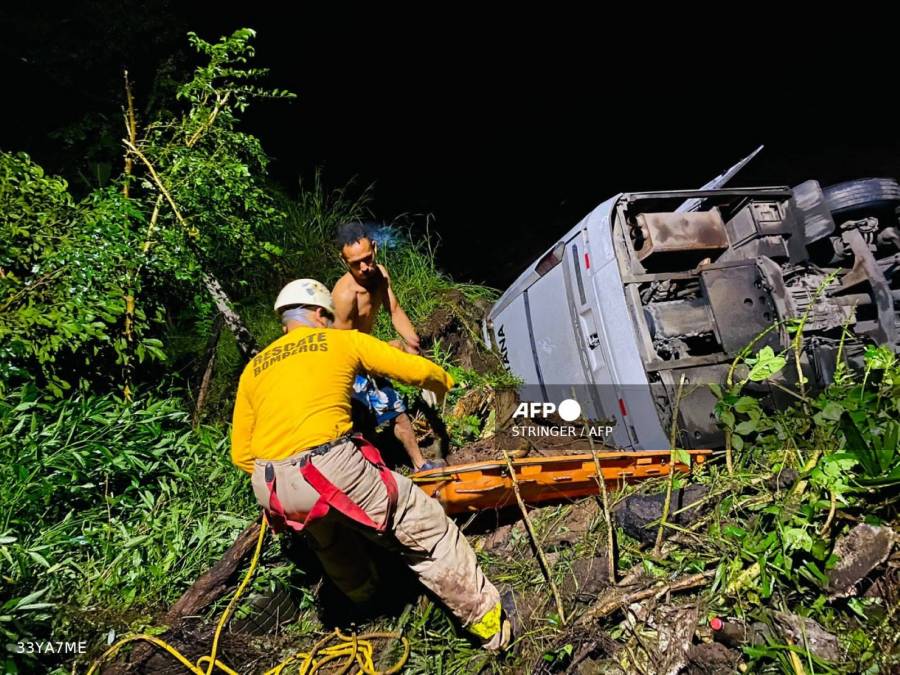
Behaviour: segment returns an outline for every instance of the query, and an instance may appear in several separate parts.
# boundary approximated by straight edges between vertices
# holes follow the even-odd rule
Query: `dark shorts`
[[[407,410],[400,394],[392,387],[390,382],[383,378],[377,378],[370,376],[357,375],[353,387],[353,393],[352,398],[360,402],[374,414],[377,427],[393,419]]]

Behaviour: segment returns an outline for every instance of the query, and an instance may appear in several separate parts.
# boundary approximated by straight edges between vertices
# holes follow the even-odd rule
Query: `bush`
[[[0,595],[0,630],[9,641],[58,635],[82,635],[93,642],[99,631],[122,626],[122,617],[167,605],[230,545],[257,512],[247,479],[230,464],[227,435],[222,429],[203,427],[193,431],[179,398],[148,392],[127,405],[110,395],[77,394],[62,402],[30,388],[17,391],[0,404],[0,501],[4,506],[0,529],[0,574],[4,581]]]

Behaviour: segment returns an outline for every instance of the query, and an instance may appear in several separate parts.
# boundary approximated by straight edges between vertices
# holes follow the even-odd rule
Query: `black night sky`
[[[59,156],[50,132],[92,114],[118,116],[121,105],[121,68],[128,66],[142,100],[162,60],[174,53],[187,60],[185,33],[192,29],[208,40],[245,25],[257,29],[257,65],[272,68],[268,83],[300,94],[294,103],[261,103],[246,117],[247,128],[260,137],[273,160],[272,177],[288,188],[311,178],[318,166],[330,188],[354,181],[356,191],[374,183],[372,208],[379,219],[389,221],[401,213],[433,214],[432,230],[441,236],[440,264],[456,277],[504,287],[527,263],[595,205],[618,191],[698,187],[762,143],[767,147],[734,184],[794,184],[811,177],[825,184],[868,175],[900,176],[896,62],[891,41],[875,35],[877,20],[858,28],[843,17],[833,25],[787,24],[778,16],[760,17],[739,31],[740,20],[711,16],[707,28],[697,21],[649,28],[633,18],[452,15],[393,10],[388,14],[361,13],[358,7],[301,3],[247,3],[231,6],[152,0],[144,3],[79,1],[54,9],[39,3],[2,9],[5,122],[0,130],[1,148],[26,151],[52,171]]]

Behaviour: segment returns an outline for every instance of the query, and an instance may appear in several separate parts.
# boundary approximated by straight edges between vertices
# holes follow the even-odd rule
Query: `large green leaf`
[[[767,346],[760,350],[752,367],[748,375],[749,380],[757,382],[765,381],[782,370],[786,364],[786,359],[782,356],[775,354],[772,348]]]

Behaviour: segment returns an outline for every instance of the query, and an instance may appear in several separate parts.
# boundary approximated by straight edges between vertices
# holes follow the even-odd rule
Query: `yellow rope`
[[[410,651],[409,641],[399,633],[377,632],[347,636],[336,629],[333,633],[320,640],[307,652],[299,652],[286,659],[264,674],[267,675],[280,675],[288,665],[302,659],[298,672],[299,675],[312,675],[325,665],[341,659],[346,659],[338,675],[346,675],[354,665],[358,666],[355,675],[392,675],[400,671],[407,661]],[[215,667],[228,675],[240,675],[216,658],[221,633],[237,603],[250,581],[258,565],[267,524],[263,517],[255,550],[248,571],[219,620],[214,635],[211,653],[200,658],[194,664],[180,652],[164,640],[148,634],[135,634],[124,637],[111,646],[92,664],[86,675],[93,675],[102,664],[114,657],[125,644],[138,641],[148,642],[166,651],[195,675],[210,675]],[[373,659],[374,650],[371,641],[378,639],[400,639],[405,649],[398,662],[385,671],[376,671]],[[337,644],[325,646],[334,639],[340,640]]]

